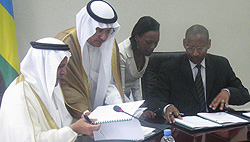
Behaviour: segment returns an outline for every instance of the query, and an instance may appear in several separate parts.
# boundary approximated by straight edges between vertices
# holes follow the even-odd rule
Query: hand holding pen
[[[94,124],[85,113],[84,115],[83,115],[86,120],[88,123],[93,125]]]
[[[92,124],[92,120],[90,119],[88,120],[84,118],[82,118],[80,119],[74,123],[70,125],[70,128],[72,128],[72,130],[79,134],[84,134],[89,135],[92,139],[93,137],[93,131],[95,131],[99,130],[99,129],[101,125],[100,124],[92,125],[91,122]],[[89,123],[90,121],[91,123]]]
[[[85,114],[83,115],[86,121],[90,124],[95,125],[97,124],[94,124],[86,114]],[[98,131],[99,133],[103,135],[104,134],[100,131]],[[99,123],[99,125],[100,125],[100,124]]]

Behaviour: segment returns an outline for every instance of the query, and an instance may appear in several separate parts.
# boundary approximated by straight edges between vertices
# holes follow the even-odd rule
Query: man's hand
[[[141,119],[145,120],[154,119],[156,115],[155,113],[149,110],[145,110],[147,111],[144,111],[140,117]]]
[[[69,126],[76,132],[76,133],[89,135],[93,140],[93,131],[97,131],[100,127],[100,124],[94,125],[90,124],[83,118],[80,119],[74,123]],[[97,120],[91,119],[92,122],[93,120],[93,122]]]
[[[178,117],[179,119],[183,119],[182,118],[179,114],[179,110],[173,105],[171,105],[167,107],[166,110],[165,114],[165,118],[167,121],[167,122],[171,123],[175,123],[175,121],[174,117]]]
[[[84,114],[88,116],[89,116],[91,112],[89,111]]]
[[[216,109],[219,104],[220,104],[220,110],[223,110],[225,104],[226,108],[228,108],[229,94],[229,92],[225,90],[222,90],[217,96],[211,103],[211,104],[208,106],[214,110]]]

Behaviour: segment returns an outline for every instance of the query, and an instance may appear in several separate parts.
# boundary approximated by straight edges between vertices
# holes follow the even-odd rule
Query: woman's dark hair
[[[144,16],[140,18],[134,27],[132,31],[130,39],[132,48],[132,50],[136,50],[137,48],[137,41],[136,43],[135,37],[136,35],[141,36],[145,33],[149,31],[159,31],[160,25],[156,20],[149,16]]]

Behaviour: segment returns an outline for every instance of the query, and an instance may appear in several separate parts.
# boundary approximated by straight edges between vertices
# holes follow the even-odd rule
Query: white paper
[[[142,126],[141,126],[143,133],[144,137],[147,137],[153,135],[155,132],[155,128],[148,127]]]
[[[94,139],[95,141],[104,140],[144,140],[144,136],[140,123],[137,119],[133,119],[130,121],[119,122],[107,123],[101,124],[101,126],[99,130],[94,132]]]
[[[250,117],[250,112],[245,112],[247,113],[241,113],[244,115],[248,117]]]
[[[89,117],[97,119],[96,123],[100,123],[101,125],[100,129],[99,130],[94,132],[94,139],[95,141],[104,140],[143,140],[144,138],[144,133],[143,133],[141,125],[139,121],[131,116],[122,112],[117,112],[113,110],[114,105],[108,105],[106,106],[101,106],[97,107],[94,111],[90,113]],[[125,103],[121,104],[117,104],[117,106],[121,107],[122,110],[132,115],[137,111],[144,101],[143,99],[142,101],[138,101]]]
[[[128,121],[132,119],[132,116],[129,115],[122,112],[117,112],[113,110],[113,107],[116,105],[108,105],[106,106],[98,106],[94,111],[90,113],[89,118],[96,119],[97,119],[96,123],[101,123],[113,122]],[[145,101],[143,100],[141,101],[129,102],[127,103],[117,104],[117,106],[121,107],[124,111],[132,115],[133,115],[142,104]]]
[[[215,113],[199,113],[196,115],[206,118],[215,122],[217,122],[221,124],[239,123],[249,122],[246,120],[233,115],[229,114],[225,112],[217,112]]]
[[[183,124],[192,128],[198,128],[213,127],[218,127],[223,125],[218,124],[208,120],[202,118],[197,116],[184,116],[182,120],[177,118],[176,119],[175,118],[176,122]]]

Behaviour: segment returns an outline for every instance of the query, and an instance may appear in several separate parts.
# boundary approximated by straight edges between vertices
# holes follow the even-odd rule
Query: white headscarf
[[[63,59],[67,56],[67,62],[71,55],[69,51],[58,50],[54,50],[36,49],[31,47],[21,63],[20,71],[24,75],[25,79],[34,90],[41,99],[50,114],[57,124],[60,129],[63,126],[71,124],[72,119],[66,109],[60,86],[58,85],[55,87],[57,76],[57,71],[58,67]],[[35,41],[40,43],[57,44],[64,44],[63,42],[57,39],[48,37],[49,38],[45,38]]]
[[[106,93],[112,76],[111,67],[111,63],[112,51],[114,42],[114,38],[115,34],[119,31],[120,27],[121,26],[117,23],[119,22],[109,23],[105,23],[99,22],[92,18],[87,11],[87,7],[85,5],[76,16],[76,20],[77,36],[79,43],[81,47],[82,63],[86,73],[88,77],[89,75],[89,60],[88,55],[89,55],[86,43],[89,38],[93,35],[95,34],[96,30],[97,27],[102,28],[114,28],[115,32],[107,38],[107,40],[99,47],[101,51],[101,58],[100,67],[97,85],[95,98],[94,103],[94,108],[99,105],[103,105],[104,98]],[[106,18],[110,18],[114,16],[114,12],[112,8],[106,3],[102,1],[94,1],[91,6],[91,9],[96,11],[94,13],[98,15],[100,17]]]

